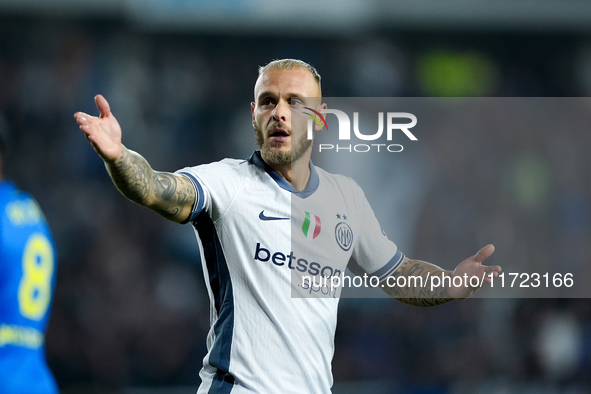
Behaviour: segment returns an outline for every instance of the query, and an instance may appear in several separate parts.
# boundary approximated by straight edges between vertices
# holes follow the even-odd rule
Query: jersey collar
[[[248,162],[266,171],[277,184],[281,188],[294,194],[301,198],[307,198],[316,191],[319,185],[319,178],[316,170],[311,160],[309,164],[311,173],[309,181],[306,189],[302,191],[296,189],[280,175],[269,166],[262,158],[258,149],[247,160]]]

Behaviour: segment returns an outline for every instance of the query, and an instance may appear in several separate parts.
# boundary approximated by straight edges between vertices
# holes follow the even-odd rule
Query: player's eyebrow
[[[271,98],[277,100],[277,96],[274,92],[265,90],[265,91],[260,92],[257,98],[257,103],[261,103],[264,99]],[[305,99],[310,97],[301,94],[296,92],[286,93],[286,98],[288,102],[292,102],[290,101],[295,98],[301,100],[305,102],[306,101]]]
[[[276,95],[270,91],[261,91],[257,97],[257,102],[261,102],[263,100],[267,98],[276,98]]]
[[[293,98],[306,99],[315,98],[319,98],[319,96],[300,94],[302,93],[297,93],[293,92],[295,93],[289,93],[288,96],[290,99]]]

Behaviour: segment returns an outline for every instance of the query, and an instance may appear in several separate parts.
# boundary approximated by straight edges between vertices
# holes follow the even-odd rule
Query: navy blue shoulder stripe
[[[195,188],[196,192],[196,198],[194,206],[190,215],[188,219],[183,222],[183,224],[191,221],[195,220],[202,211],[203,211],[205,198],[203,190],[201,185],[199,181],[191,174],[183,171],[178,173],[189,178],[193,184]]]

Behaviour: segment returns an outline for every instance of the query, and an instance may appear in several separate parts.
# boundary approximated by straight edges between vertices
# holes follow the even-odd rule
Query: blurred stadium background
[[[167,171],[229,157],[247,157],[255,147],[248,110],[258,66],[278,57],[303,58],[320,69],[325,96],[588,96],[591,91],[591,3],[579,0],[505,0],[493,2],[460,0],[365,0],[277,2],[270,0],[0,0],[0,127],[10,140],[7,175],[37,197],[55,233],[59,257],[58,285],[46,340],[48,360],[63,393],[192,393],[197,389],[209,322],[207,301],[192,228],[170,223],[124,199],[113,187],[100,161],[77,127],[72,114],[78,110],[94,113],[93,95],[103,93],[124,128],[124,144],[144,155],[156,169]],[[591,391],[591,301],[587,299],[475,299],[422,310],[384,299],[342,300],[336,340],[334,393],[583,393]],[[511,259],[539,259],[556,264],[591,264],[591,136],[559,130],[551,134],[524,133],[499,162],[498,150],[513,140],[510,132],[485,135],[475,129],[467,146],[460,136],[446,136],[425,145],[438,172],[417,199],[415,222],[402,224],[412,232],[389,234],[408,255],[450,267],[488,241],[498,245],[495,263],[507,266]],[[487,163],[488,189],[474,189],[474,163]],[[475,215],[489,203],[501,208],[499,215]]]

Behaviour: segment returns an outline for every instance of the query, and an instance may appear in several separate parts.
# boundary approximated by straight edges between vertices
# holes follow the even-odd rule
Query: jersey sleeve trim
[[[400,266],[405,259],[405,255],[398,250],[397,251],[390,261],[383,267],[371,274],[373,276],[377,276],[380,282],[382,281],[395,272]]]
[[[196,219],[201,212],[203,211],[205,203],[205,195],[202,187],[199,181],[191,174],[187,172],[182,171],[177,173],[189,178],[195,189],[196,195],[195,202],[190,215],[188,216],[190,217],[181,223],[185,224],[192,221]]]

